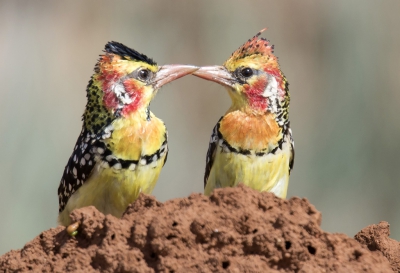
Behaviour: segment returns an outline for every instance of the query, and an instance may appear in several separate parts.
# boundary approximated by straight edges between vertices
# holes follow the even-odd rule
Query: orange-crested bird
[[[150,58],[118,42],[108,42],[95,67],[95,71],[87,87],[87,103],[83,118],[83,126],[72,154],[66,166],[58,189],[59,205],[59,223],[63,225],[69,225],[71,221],[69,215],[72,210],[82,207],[92,205],[105,214],[111,214],[119,218],[130,203],[137,199],[140,192],[151,193],[158,179],[161,169],[166,162],[168,150],[167,141],[167,131],[164,123],[150,111],[150,103],[160,87],[170,82],[195,71],[198,67],[187,65],[169,65],[159,66]],[[71,233],[76,232],[76,227],[71,229]]]
[[[216,82],[226,87],[233,103],[230,108],[213,129],[208,149],[204,180],[205,194],[209,195],[215,188],[236,186],[241,183],[259,191],[269,191],[282,198],[286,198],[290,172],[293,167],[294,155],[294,145],[289,120],[289,98],[288,82],[280,69],[277,58],[273,53],[274,48],[265,38],[258,38],[265,29],[263,29],[232,54],[230,58],[221,66],[202,67],[192,74],[198,77]]]

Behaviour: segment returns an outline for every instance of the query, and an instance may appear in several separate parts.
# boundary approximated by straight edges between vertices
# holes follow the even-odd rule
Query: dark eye
[[[138,73],[138,78],[143,81],[147,81],[149,78],[151,74],[151,72],[147,69],[141,69],[143,70],[139,70]]]
[[[245,68],[241,70],[241,73],[243,77],[247,78],[252,76],[253,74],[253,70],[250,68]]]

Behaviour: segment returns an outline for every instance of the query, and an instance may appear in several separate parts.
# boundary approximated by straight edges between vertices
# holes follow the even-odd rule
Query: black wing
[[[206,163],[204,179],[204,187],[206,187],[207,182],[213,163],[215,155],[215,153],[219,140],[221,137],[219,130],[220,125],[220,121],[221,121],[223,117],[221,117],[221,118],[213,129],[210,139],[209,146],[206,159]]]
[[[292,132],[290,128],[288,128],[289,139],[291,147],[291,155],[289,161],[289,174],[293,168],[294,163],[295,151],[294,146],[294,142],[292,136]]]
[[[165,128],[165,145],[164,149],[167,149],[163,164],[163,167],[167,161],[168,153],[169,150],[168,149],[167,142],[168,144],[168,133],[166,127]],[[164,151],[160,150],[160,154],[161,153]],[[163,149],[162,147],[161,149]],[[164,125],[165,127],[165,124]]]
[[[83,129],[77,141],[72,154],[68,161],[63,173],[58,190],[59,204],[59,212],[62,212],[73,193],[78,190],[81,185],[87,180],[91,173],[95,164],[94,158],[96,153],[97,153],[97,149],[102,149],[95,146],[98,142],[95,136],[91,134],[87,131]]]

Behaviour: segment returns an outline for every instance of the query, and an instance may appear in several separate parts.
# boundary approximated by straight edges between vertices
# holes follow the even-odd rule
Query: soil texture
[[[295,197],[284,201],[270,193],[260,193],[244,186],[233,188],[218,189],[209,197],[199,194],[193,194],[186,198],[174,199],[161,204],[154,197],[143,195],[134,203],[130,205],[120,220],[110,215],[105,216],[93,207],[84,208],[73,211],[71,215],[72,220],[81,223],[77,235],[71,238],[61,226],[43,232],[20,250],[13,250],[0,257],[0,272],[131,272],[303,272],[393,272],[399,272],[400,247],[398,242],[389,238],[389,225],[385,222],[365,228],[355,236],[356,240],[345,235],[328,233],[320,229],[322,215],[308,200]]]

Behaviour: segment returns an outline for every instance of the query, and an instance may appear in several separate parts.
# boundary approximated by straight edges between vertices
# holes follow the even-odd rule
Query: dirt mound
[[[378,251],[382,252],[384,256],[388,259],[391,264],[393,271],[400,272],[400,243],[393,239],[389,238],[390,233],[389,228],[389,224],[386,222],[381,222],[377,225],[371,225],[363,229],[355,235],[355,239],[361,243],[365,245],[372,251]]]
[[[143,195],[129,207],[121,220],[109,215],[105,216],[92,207],[77,210],[72,213],[73,220],[81,223],[78,235],[74,238],[69,237],[63,227],[59,227],[45,231],[18,251],[11,251],[0,257],[0,271],[11,272],[19,271],[64,272],[68,271],[83,272],[309,272],[391,272],[391,265],[381,252],[390,259],[390,243],[399,244],[387,237],[388,233],[387,225],[382,235],[380,225],[366,228],[357,235],[367,246],[361,244],[343,234],[331,234],[320,230],[321,214],[307,200],[294,197],[288,200],[282,200],[269,193],[260,193],[241,186],[237,188],[228,188],[216,190],[210,198],[200,194],[193,194],[187,198],[175,199],[161,204],[152,197]]]

